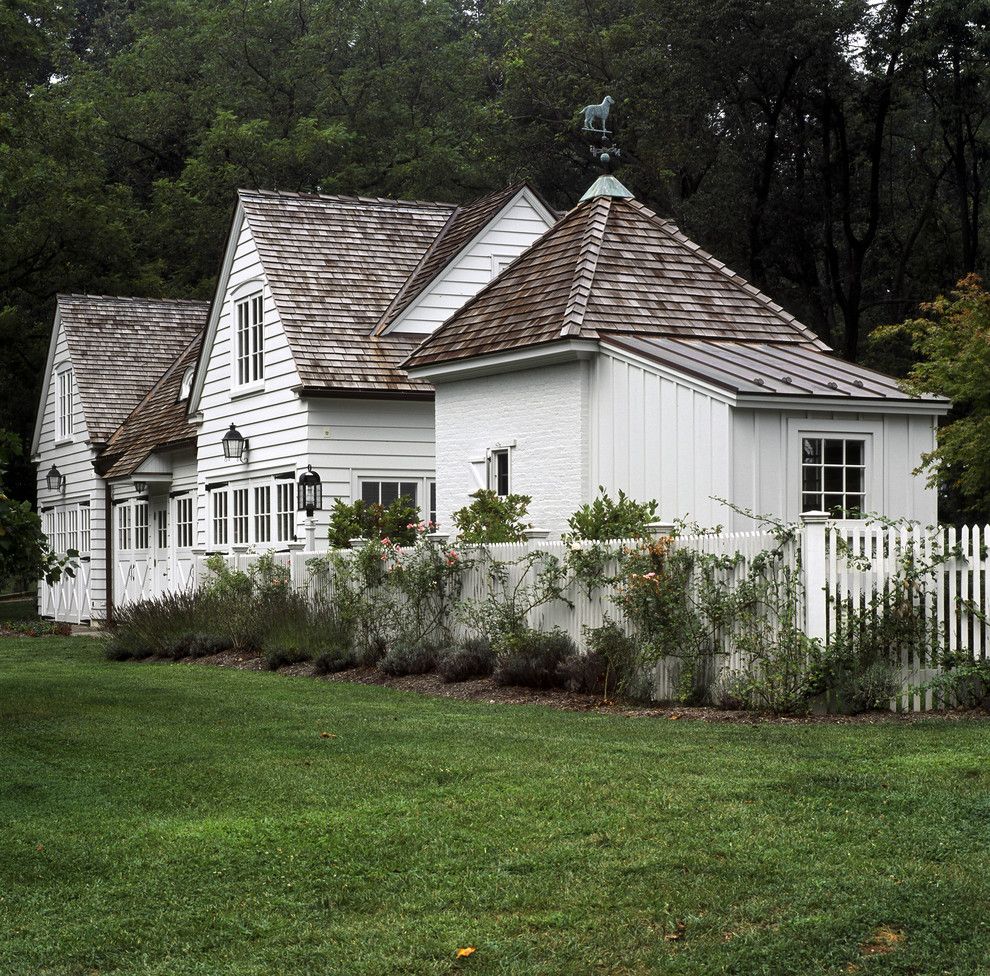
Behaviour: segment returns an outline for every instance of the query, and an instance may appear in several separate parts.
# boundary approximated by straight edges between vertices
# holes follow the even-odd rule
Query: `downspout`
[[[113,575],[113,533],[111,487],[109,481],[104,479],[105,513],[105,590],[106,594],[104,623],[107,628],[113,624]]]

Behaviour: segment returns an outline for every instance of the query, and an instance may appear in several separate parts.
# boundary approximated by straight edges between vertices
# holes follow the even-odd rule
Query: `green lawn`
[[[456,972],[523,974],[649,973],[677,974],[987,973],[990,958],[990,725],[973,722],[862,726],[748,726],[616,717],[436,700],[379,688],[189,666],[105,663],[93,640],[51,639],[0,640],[0,974],[78,974],[438,974]],[[892,952],[865,956],[860,949],[883,927],[900,932]],[[453,959],[464,945],[478,948],[469,959]]]

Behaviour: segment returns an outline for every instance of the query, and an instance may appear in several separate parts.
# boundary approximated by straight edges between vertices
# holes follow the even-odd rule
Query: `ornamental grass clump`
[[[443,681],[447,683],[453,683],[491,676],[494,672],[496,660],[494,651],[489,641],[482,637],[471,637],[459,644],[447,649],[440,655],[437,669]]]
[[[578,653],[572,638],[561,630],[557,628],[551,631],[525,630],[508,637],[499,648],[494,678],[497,685],[512,685],[544,689],[563,686],[566,679],[565,665]]]
[[[105,650],[107,657],[112,660],[140,659],[155,656],[173,658],[185,657],[189,654],[192,638],[197,635],[217,635],[219,608],[211,595],[200,592],[178,592],[125,605],[116,609],[112,628],[107,632]]]
[[[400,676],[426,674],[436,670],[438,655],[437,649],[433,646],[428,644],[404,644],[400,643],[391,647],[379,662],[378,667],[384,673],[391,676]]]

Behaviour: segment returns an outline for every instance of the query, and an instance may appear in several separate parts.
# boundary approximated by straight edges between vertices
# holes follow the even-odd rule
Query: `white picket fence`
[[[706,553],[736,557],[721,577],[732,588],[749,573],[753,560],[769,550],[780,548],[781,566],[802,574],[802,599],[796,609],[798,626],[809,636],[825,642],[840,629],[852,608],[862,609],[890,594],[893,579],[904,579],[905,566],[911,581],[910,597],[931,622],[929,647],[903,650],[900,675],[907,690],[898,707],[924,710],[942,703],[923,687],[938,670],[937,651],[970,652],[983,661],[990,656],[990,527],[932,528],[872,525],[861,521],[831,521],[822,516],[807,516],[793,539],[783,544],[767,530],[677,536],[675,545]],[[572,577],[561,599],[538,608],[530,614],[529,625],[540,629],[561,628],[583,647],[586,631],[610,619],[629,629],[610,581],[591,589]],[[519,584],[529,553],[544,553],[566,562],[569,546],[565,542],[548,540],[545,533],[532,532],[527,542],[486,546],[464,561],[461,600],[481,600],[490,585],[484,559],[495,559],[506,565],[509,587]],[[275,561],[288,569],[295,589],[333,599],[334,580],[324,572],[313,575],[309,563],[319,553],[297,550],[275,553]],[[716,666],[738,669],[744,665],[732,634],[725,634]],[[207,575],[206,555],[197,552],[182,585],[195,588]],[[658,671],[658,696],[673,696],[677,673],[670,667]],[[257,554],[242,552],[223,556],[229,567],[247,571],[258,558]],[[620,540],[608,545],[633,547],[637,542]],[[606,567],[605,579],[616,576],[616,565]]]

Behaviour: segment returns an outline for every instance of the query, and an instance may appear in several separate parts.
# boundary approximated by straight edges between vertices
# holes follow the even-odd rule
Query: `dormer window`
[[[247,386],[263,382],[264,378],[264,326],[263,295],[259,292],[235,302],[235,381],[237,386]]]
[[[71,367],[63,369],[57,373],[56,389],[57,429],[57,441],[63,441],[71,439],[73,435],[73,414],[74,410],[73,381],[73,372]]]
[[[186,400],[190,396],[194,373],[194,367],[190,366],[185,371],[181,380],[179,396],[180,401]]]

